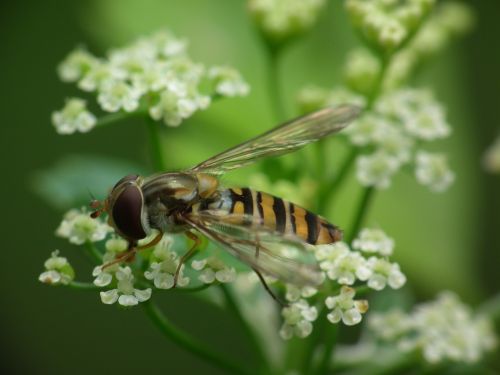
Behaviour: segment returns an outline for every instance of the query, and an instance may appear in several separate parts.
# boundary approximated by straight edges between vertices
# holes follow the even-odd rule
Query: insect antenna
[[[88,187],[87,188],[87,189],[91,199],[89,205],[92,210],[93,210],[90,214],[91,217],[95,219],[96,218],[100,216],[105,210],[105,205],[102,201],[97,200]]]

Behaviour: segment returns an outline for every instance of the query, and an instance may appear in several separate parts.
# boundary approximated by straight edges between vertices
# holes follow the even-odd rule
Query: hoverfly
[[[326,108],[287,122],[263,134],[214,156],[190,169],[178,172],[164,172],[144,178],[138,175],[129,175],[119,180],[103,202],[93,201],[90,206],[95,210],[91,217],[96,217],[103,212],[109,213],[109,223],[129,244],[129,249],[112,263],[130,260],[138,250],[151,247],[158,243],[164,233],[185,233],[195,244],[181,257],[175,277],[176,282],[182,264],[193,254],[200,242],[196,232],[205,236],[251,267],[257,274],[270,294],[276,299],[265,283],[262,273],[296,285],[318,285],[321,281],[321,275],[317,266],[286,256],[284,250],[293,248],[299,252],[305,252],[308,245],[327,244],[342,240],[342,231],[322,217],[292,203],[266,193],[246,188],[223,188],[217,177],[228,171],[246,166],[261,158],[289,153],[342,129],[359,114],[360,108],[350,105],[343,105],[333,108]],[[149,244],[138,246],[138,241],[148,236],[153,228],[160,232]]]

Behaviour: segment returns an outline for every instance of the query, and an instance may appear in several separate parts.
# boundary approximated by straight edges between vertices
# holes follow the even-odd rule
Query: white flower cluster
[[[346,7],[354,26],[360,33],[365,41],[370,45],[385,53],[392,52],[400,47],[412,34],[419,26],[421,22],[433,7],[435,0],[408,0],[404,1],[394,0],[346,0]]]
[[[344,241],[326,245],[319,245],[315,247],[315,255],[322,270],[328,279],[335,281],[341,286],[339,294],[326,297],[324,303],[330,311],[326,318],[333,323],[337,323],[341,321],[346,325],[354,325],[361,322],[362,316],[368,309],[368,301],[354,299],[356,292],[353,285],[362,286],[365,282],[368,287],[375,290],[382,290],[388,285],[394,289],[400,288],[406,283],[406,278],[400,269],[398,264],[390,262],[385,258],[393,253],[394,241],[379,229],[368,229],[364,228],[353,242],[353,249],[360,251],[352,251]],[[319,290],[308,286],[300,288],[292,285],[286,285],[285,299],[292,304],[282,309],[282,315],[284,319],[280,334],[285,340],[294,336],[305,337],[311,333],[313,327],[312,323],[317,317],[317,308],[310,305],[308,299],[315,300]],[[362,252],[372,254],[368,259],[363,256]]]
[[[325,0],[248,0],[248,8],[255,21],[265,35],[275,42],[282,41],[290,37],[301,33],[310,28],[316,20],[320,11],[325,4]]]
[[[40,282],[51,285],[57,285],[61,284],[66,285],[70,283],[74,278],[75,274],[73,269],[66,258],[59,256],[59,250],[55,250],[57,251],[52,252],[51,257],[44,262],[45,271],[39,275],[39,280]]]
[[[294,336],[302,338],[309,336],[311,334],[313,327],[312,322],[316,320],[318,316],[318,312],[316,307],[312,306],[304,299],[300,299],[291,305],[283,308],[282,311],[283,323],[279,333],[282,338],[286,340],[290,339]]]
[[[148,110],[151,117],[156,120],[162,119],[168,126],[177,126],[196,111],[207,108],[213,96],[233,96],[246,95],[250,89],[237,71],[229,67],[214,67],[207,69],[201,64],[193,62],[187,54],[186,41],[177,38],[167,31],[161,31],[147,38],[142,38],[128,46],[110,51],[106,58],[97,58],[81,47],[70,53],[60,65],[58,70],[61,79],[66,82],[76,82],[80,89],[87,92],[95,92],[101,109],[107,112],[115,112],[119,111],[132,112],[141,109]],[[96,123],[95,117],[85,109],[85,102],[80,99],[70,99],[63,110],[53,113],[53,122],[58,132],[64,134],[89,131]],[[205,86],[213,88],[205,90]]]
[[[214,256],[213,256],[200,260],[193,260],[191,265],[193,269],[198,271],[202,271],[198,278],[201,281],[206,284],[210,284],[216,281],[223,283],[229,283],[235,281],[237,276],[236,271],[233,267],[229,267],[221,260]]]
[[[341,321],[346,325],[350,326],[355,325],[361,322],[362,316],[368,309],[368,301],[364,300],[354,300],[355,293],[355,289],[345,286],[341,288],[340,294],[336,296],[330,296],[326,298],[325,303],[327,307],[332,311],[327,314],[327,318],[330,322],[335,324]]]
[[[500,173],[500,136],[498,136],[490,147],[486,151],[483,157],[483,165],[484,169],[491,173]]]
[[[445,292],[438,296],[437,300],[416,306],[412,312],[407,314],[399,310],[394,310],[387,313],[372,313],[369,321],[371,329],[379,338],[390,341],[395,341],[399,349],[403,351],[419,350],[427,362],[434,363],[448,361],[472,363],[478,362],[485,353],[494,349],[497,343],[492,322],[485,316],[474,314],[470,308],[462,303],[456,295],[450,292]]]
[[[112,283],[116,284],[116,288],[100,292],[101,301],[105,304],[113,304],[116,302],[123,306],[134,306],[149,299],[152,293],[151,288],[142,289],[138,289],[134,287],[135,278],[130,267],[121,267],[118,263],[110,265],[103,269],[103,266],[116,259],[117,255],[127,250],[127,241],[116,237],[112,237],[105,242],[106,252],[103,257],[103,265],[95,267],[92,275],[95,277],[94,284],[99,287],[105,287],[111,285]]]
[[[377,290],[382,290],[388,285],[394,289],[402,288],[406,281],[406,277],[401,271],[398,264],[389,262],[385,257],[392,253],[395,242],[379,229],[363,229],[351,245],[353,249],[369,253],[375,253],[383,257],[372,256],[366,259],[360,252],[351,250],[347,244],[343,242],[339,242],[329,245],[318,245],[315,254],[321,268],[326,274],[329,279],[336,281],[342,285],[352,285],[358,280],[367,283],[368,287]]]
[[[441,154],[415,150],[415,145],[423,142],[436,140],[448,137],[452,130],[446,121],[443,108],[434,99],[429,91],[412,89],[403,89],[394,91],[382,96],[376,104],[374,111],[367,113],[348,127],[345,132],[353,144],[361,147],[370,146],[373,150],[371,154],[359,156],[357,160],[357,177],[362,185],[383,189],[390,186],[392,176],[405,165],[413,161],[416,165],[415,172],[417,181],[436,193],[446,190],[454,180],[454,173],[449,169],[446,157]]]
[[[130,267],[126,266],[127,267],[118,267],[118,270],[114,273],[114,277],[116,280],[116,288],[106,291],[100,293],[101,301],[105,304],[113,304],[118,301],[119,304],[123,306],[133,306],[137,305],[141,302],[147,301],[151,296],[151,288],[141,289],[134,288],[134,282],[135,278]]]
[[[52,114],[52,122],[59,134],[71,134],[75,132],[80,132],[84,133],[90,131],[96,124],[96,117],[86,109],[86,103],[83,99],[75,98],[68,98],[63,109]]]
[[[103,240],[107,235],[114,230],[111,227],[100,219],[95,219],[91,218],[89,213],[84,209],[79,210],[75,209],[72,209],[65,214],[63,220],[56,231],[56,235],[63,238],[67,238],[71,244],[81,245],[88,241],[91,242],[97,242]]]
[[[179,260],[177,254],[170,250],[173,243],[172,237],[164,235],[160,243],[155,248],[150,259],[150,267],[144,274],[145,278],[149,280],[153,280],[155,287],[159,289],[171,289],[174,285],[175,274],[179,264]],[[188,285],[190,281],[189,277],[185,277],[183,273],[184,269],[184,265],[182,265],[179,274],[177,282],[177,287],[183,287]]]

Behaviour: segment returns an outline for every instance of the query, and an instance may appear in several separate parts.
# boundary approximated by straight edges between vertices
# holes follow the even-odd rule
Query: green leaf
[[[98,199],[104,198],[117,181],[125,175],[137,173],[144,175],[148,174],[144,169],[137,164],[122,160],[92,155],[71,155],[61,160],[49,169],[37,172],[31,179],[31,184],[33,189],[43,200],[56,209],[65,210],[70,208],[88,204],[92,193]]]

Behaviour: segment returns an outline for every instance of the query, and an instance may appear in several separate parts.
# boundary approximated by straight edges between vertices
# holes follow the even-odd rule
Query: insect
[[[185,233],[195,243],[181,258],[175,276],[176,281],[182,264],[192,256],[200,242],[198,234],[202,234],[251,267],[257,274],[270,294],[276,299],[265,282],[262,273],[299,286],[318,285],[321,281],[321,275],[317,266],[286,255],[291,249],[300,254],[306,252],[309,245],[334,243],[342,238],[342,231],[325,219],[297,205],[266,193],[246,188],[225,188],[220,185],[218,177],[224,173],[245,166],[265,157],[282,155],[296,150],[342,129],[359,114],[360,108],[350,105],[343,105],[333,108],[326,108],[287,122],[265,133],[214,156],[190,169],[178,172],[164,172],[144,178],[138,175],[129,175],[119,180],[103,202],[93,201],[90,206],[95,210],[91,215],[96,218],[103,212],[108,212],[110,225],[129,243],[128,251],[121,255],[113,263],[132,259],[137,251],[155,245],[161,240],[163,233]],[[154,228],[160,233],[146,245],[138,246],[138,241],[148,236]]]

